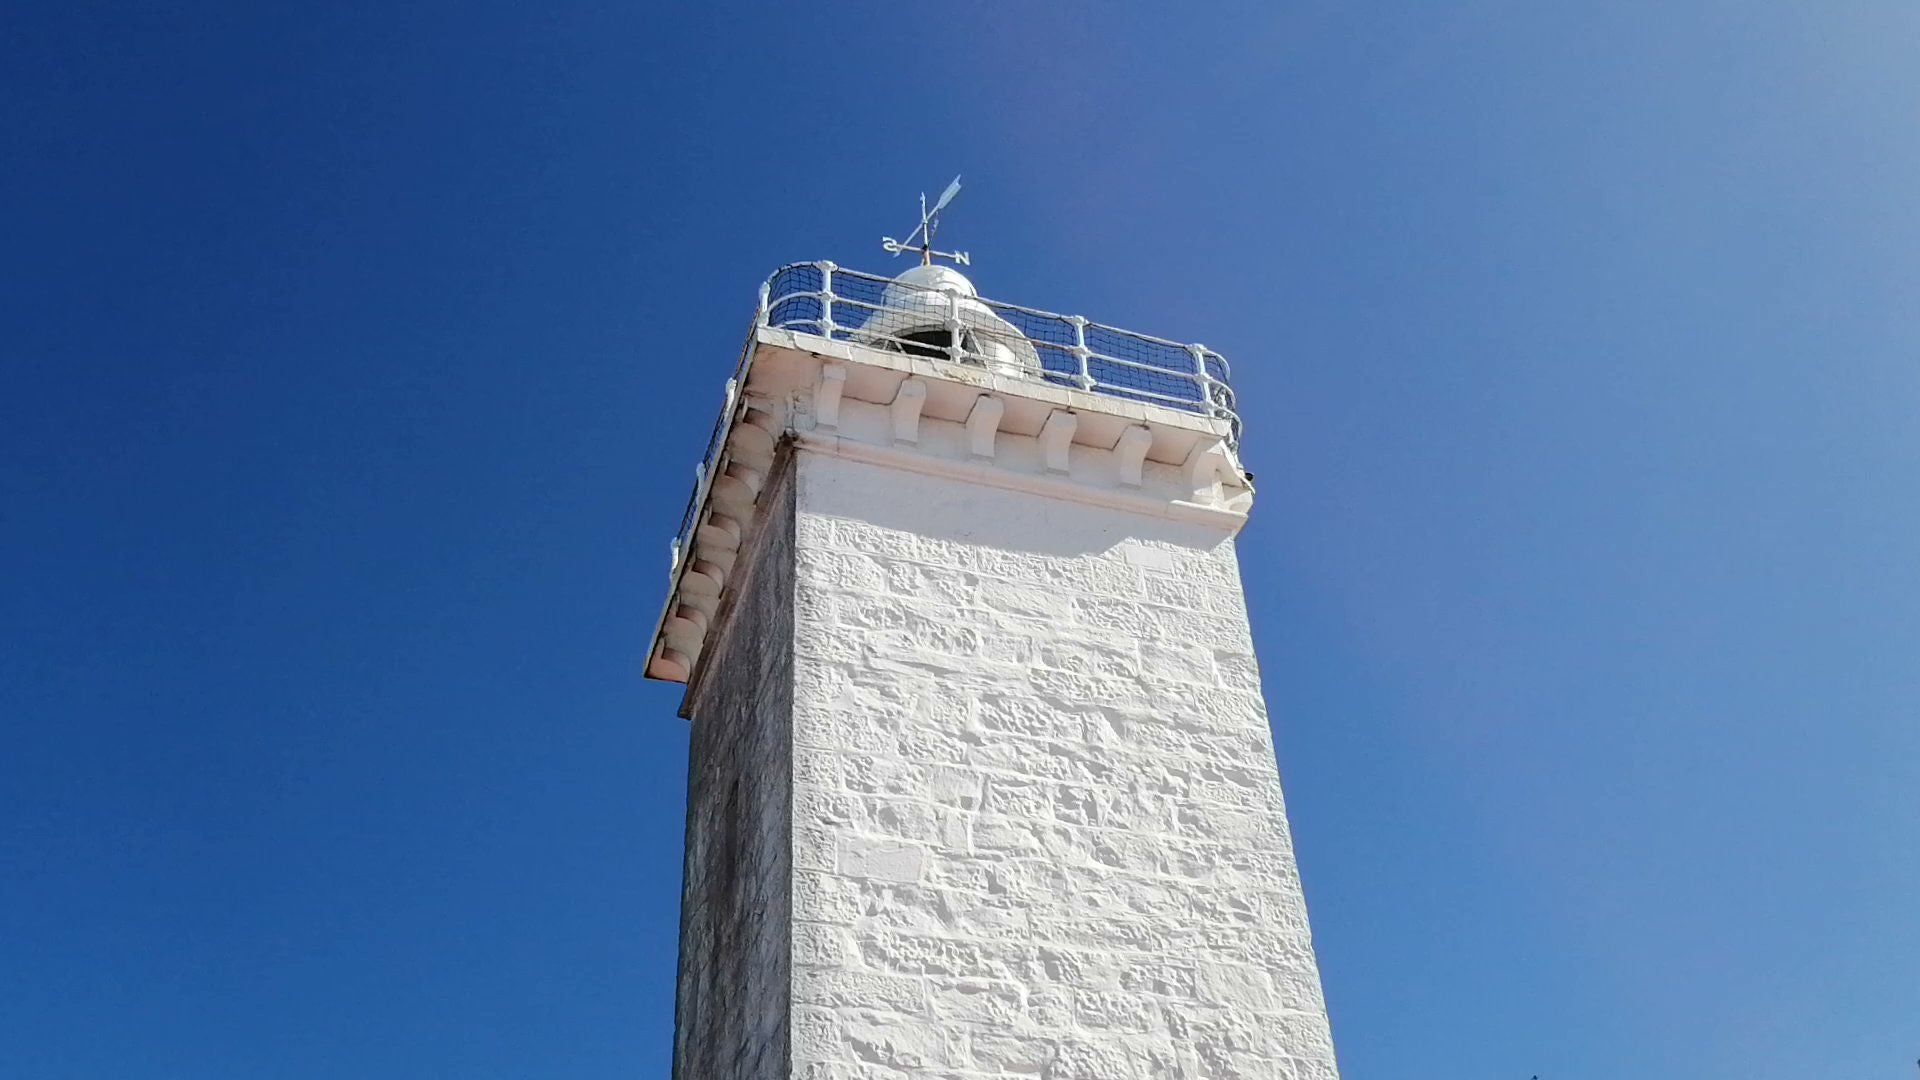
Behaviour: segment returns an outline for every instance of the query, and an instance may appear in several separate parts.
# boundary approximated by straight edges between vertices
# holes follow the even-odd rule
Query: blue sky
[[[1241,553],[1334,1027],[1348,1078],[1912,1077],[1920,1042],[1920,32],[1911,3],[1033,5],[654,7],[559,0],[537,4],[15,4],[0,35],[0,566],[0,1075],[21,1077],[664,1076],[669,1053],[687,735],[674,687],[638,678],[663,586],[667,544],[763,274],[796,258],[887,270],[877,239],[910,228],[914,194],[968,176],[947,230],[989,295],[1210,345],[1232,359],[1261,501]]]

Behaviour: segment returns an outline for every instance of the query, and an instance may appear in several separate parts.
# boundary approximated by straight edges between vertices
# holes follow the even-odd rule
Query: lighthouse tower
[[[1233,541],[1253,503],[1225,361],[1210,350],[982,298],[958,270],[932,263],[938,206],[905,245],[921,263],[898,276],[872,276],[821,262],[785,266],[767,281],[674,546],[670,593],[646,663],[650,677],[683,682],[692,743],[674,1070],[676,1080],[1336,1078],[1336,1067],[1241,589]]]

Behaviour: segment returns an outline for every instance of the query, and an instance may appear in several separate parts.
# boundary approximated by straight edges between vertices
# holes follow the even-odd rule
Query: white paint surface
[[[792,1076],[816,1080],[1022,1077],[1052,1080],[1255,1078],[1326,1080],[1337,1075],[1229,531],[1216,527],[802,451],[798,465],[792,742]]]

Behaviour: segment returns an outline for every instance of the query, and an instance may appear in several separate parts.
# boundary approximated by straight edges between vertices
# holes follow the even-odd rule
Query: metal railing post
[[[1074,344],[1071,349],[1077,364],[1077,378],[1079,386],[1082,390],[1091,391],[1095,385],[1091,376],[1089,362],[1091,351],[1086,342],[1086,329],[1089,321],[1084,317],[1075,315],[1067,317],[1074,330]]]
[[[1203,345],[1196,343],[1187,345],[1187,350],[1193,362],[1195,375],[1196,387],[1205,406],[1207,415],[1211,417],[1219,417],[1220,413],[1218,404],[1212,391],[1212,379],[1206,367],[1207,350]]]
[[[822,261],[815,264],[822,276],[820,301],[821,305],[821,326],[822,336],[832,340],[835,327],[833,320],[833,272],[837,267],[831,261]]]
[[[763,327],[769,325],[770,309],[770,280],[762,282],[758,290],[758,324]]]
[[[1205,358],[1206,350],[1204,346],[1196,343],[1187,345],[1186,349],[1193,361],[1195,374],[1199,382],[1203,384],[1209,378],[1205,365]]]
[[[957,291],[948,290],[944,292],[948,302],[946,324],[949,337],[948,347],[949,357],[956,362],[964,360],[962,344],[962,325],[960,319],[960,296]]]

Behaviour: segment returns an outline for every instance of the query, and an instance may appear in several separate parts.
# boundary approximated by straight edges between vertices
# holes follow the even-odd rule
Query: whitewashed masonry
[[[683,711],[695,724],[674,1075],[682,1080],[1277,1078],[1321,1080],[1337,1074],[1232,545],[1253,497],[1221,419],[1040,382],[1021,374],[761,326],[747,345],[647,672],[689,683]]]

